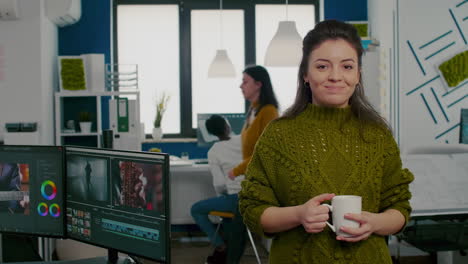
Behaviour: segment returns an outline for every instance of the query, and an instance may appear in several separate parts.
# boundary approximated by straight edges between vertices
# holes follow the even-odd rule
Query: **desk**
[[[171,165],[170,170],[171,212],[171,224],[196,224],[190,214],[191,206],[197,201],[213,197],[217,196],[216,195],[213,185],[212,176],[208,164],[185,164],[181,165]]]
[[[415,181],[409,185],[413,196],[410,201],[413,208],[411,215],[411,221],[403,232],[398,235],[399,239],[405,240],[414,246],[426,252],[433,253],[441,251],[450,251],[468,249],[468,154],[457,152],[451,154],[420,154],[408,155],[402,158],[405,167],[409,168],[415,176]]]

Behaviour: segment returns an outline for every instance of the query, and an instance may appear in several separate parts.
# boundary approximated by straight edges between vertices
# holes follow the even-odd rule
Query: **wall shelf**
[[[73,145],[97,147],[101,147],[101,140],[102,130],[109,129],[109,103],[111,99],[116,99],[120,97],[130,97],[135,98],[138,108],[139,102],[139,91],[123,91],[121,92],[115,91],[94,92],[79,91],[75,92],[55,92],[55,145]],[[82,133],[79,131],[78,116],[81,111],[90,112],[92,124],[91,133]],[[73,121],[75,132],[66,132],[66,123]],[[139,121],[139,111],[136,117]]]
[[[96,132],[87,133],[73,132],[75,133],[66,132],[62,132],[61,135],[64,136],[93,136],[100,135],[100,133]]]

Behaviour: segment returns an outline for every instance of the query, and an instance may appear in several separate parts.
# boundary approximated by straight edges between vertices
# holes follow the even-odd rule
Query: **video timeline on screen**
[[[117,221],[103,218],[102,217],[101,222],[102,230],[106,232],[112,232],[112,233],[124,236],[131,237],[138,239],[147,240],[152,242],[159,243],[160,234],[159,230],[138,226]]]

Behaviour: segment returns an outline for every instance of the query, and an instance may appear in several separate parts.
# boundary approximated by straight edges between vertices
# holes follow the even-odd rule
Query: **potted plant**
[[[153,124],[153,131],[152,135],[154,140],[161,140],[162,136],[162,133],[161,124],[163,116],[167,108],[167,105],[170,98],[170,96],[165,93],[163,93],[160,98],[156,99],[156,111],[155,118]]]
[[[79,116],[78,117],[81,133],[91,133],[91,128],[92,124],[91,119],[91,113],[86,111],[81,111],[83,112],[79,112]]]

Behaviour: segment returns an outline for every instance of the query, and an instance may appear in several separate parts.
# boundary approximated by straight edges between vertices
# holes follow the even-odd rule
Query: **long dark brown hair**
[[[281,119],[286,118],[291,118],[295,117],[304,111],[309,103],[312,103],[312,93],[310,87],[304,83],[304,76],[308,73],[309,58],[312,51],[316,49],[319,45],[328,40],[334,40],[341,39],[347,41],[354,49],[358,56],[358,63],[360,71],[362,67],[362,56],[364,51],[361,44],[361,40],[355,27],[349,24],[340,21],[332,20],[326,20],[316,24],[313,30],[309,31],[303,40],[303,53],[298,73],[298,86],[295,100],[292,106],[286,110]],[[364,88],[362,84],[362,73],[361,71],[359,83],[356,86],[355,90],[349,100],[351,111],[360,121],[373,123],[391,130],[386,120],[378,114],[378,113],[369,102],[364,93]]]
[[[257,107],[255,115],[259,113],[262,107],[268,104],[274,105],[278,110],[278,102],[275,95],[269,74],[267,70],[263,67],[258,65],[252,65],[254,66],[249,66],[242,72],[247,74],[251,77],[256,81],[261,82],[262,84],[260,91],[258,102],[258,107]]]

